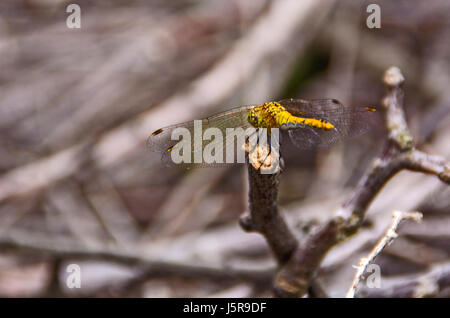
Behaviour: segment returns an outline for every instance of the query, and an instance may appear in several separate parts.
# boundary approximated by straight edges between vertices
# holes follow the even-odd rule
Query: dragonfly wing
[[[221,149],[224,154],[227,145],[235,140],[235,136],[228,136],[226,133],[227,128],[237,128],[241,127],[244,130],[251,126],[247,119],[247,112],[251,105],[237,108],[211,116],[205,119],[201,120],[201,129],[200,144],[194,144],[194,138],[195,128],[194,121],[184,123],[170,126],[156,130],[149,138],[148,143],[151,151],[162,153],[162,161],[168,164],[172,164],[172,151],[179,151],[178,147],[181,140],[173,140],[172,137],[177,128],[185,128],[185,131],[188,132],[191,138],[191,144],[189,148],[191,153],[190,156],[192,163],[196,157],[202,158],[202,163],[198,163],[188,164],[188,166],[218,166],[214,163],[205,163],[203,159],[203,151],[207,145],[211,149]],[[214,138],[215,136],[208,140],[203,140],[204,133],[209,128],[217,128],[220,132],[223,138]]]
[[[148,139],[147,144],[151,151],[161,153],[165,153],[179,142],[178,140],[172,140],[172,134],[176,128],[185,128],[189,130],[189,131],[193,133],[194,121],[173,125],[158,129],[152,133]]]
[[[342,134],[336,130],[332,130],[326,131],[311,127],[303,127],[289,130],[289,135],[291,140],[296,147],[302,149],[308,149],[317,147],[319,148],[323,147],[327,147],[337,142],[342,139]]]
[[[368,110],[364,107],[351,107],[345,106],[335,99],[321,99],[313,100],[291,99],[279,101],[290,113],[296,116],[308,118],[322,119],[327,121],[334,125],[334,129],[330,130],[324,130],[312,127],[307,127],[295,128],[289,131],[290,138],[296,146],[300,148],[325,147],[337,142],[346,137],[355,137],[365,133],[373,126],[378,116],[375,112]]]

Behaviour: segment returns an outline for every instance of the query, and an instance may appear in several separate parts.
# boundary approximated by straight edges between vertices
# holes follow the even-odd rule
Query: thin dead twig
[[[389,298],[434,297],[441,297],[448,298],[449,296],[448,282],[450,281],[450,263],[446,262],[433,265],[429,269],[422,273],[417,274],[413,274],[395,278],[383,278],[383,288],[370,288],[361,286],[358,294],[364,297]]]
[[[372,263],[375,259],[398,235],[396,231],[401,221],[408,219],[413,220],[417,222],[421,221],[423,216],[421,212],[406,212],[394,211],[392,224],[389,227],[384,235],[374,247],[367,257],[361,258],[351,285],[346,295],[346,298],[353,298],[356,292],[357,287],[368,265]]]

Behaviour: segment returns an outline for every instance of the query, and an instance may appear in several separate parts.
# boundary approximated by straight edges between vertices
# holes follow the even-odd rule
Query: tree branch
[[[386,125],[388,129],[388,139],[381,155],[375,161],[371,169],[363,178],[352,195],[334,217],[316,232],[311,234],[306,239],[296,250],[290,259],[277,275],[275,282],[275,290],[280,296],[293,297],[301,297],[307,292],[315,272],[321,261],[331,247],[357,232],[363,221],[367,208],[380,190],[390,178],[402,169],[407,169],[437,175],[444,182],[449,183],[449,167],[444,158],[429,156],[415,149],[412,137],[407,126],[403,110],[403,91],[402,86],[405,79],[397,67],[391,67],[385,72],[384,83],[388,89],[382,105],[386,108],[385,117]]]
[[[263,174],[260,170],[265,168],[260,164],[256,166],[249,162],[249,155],[246,153],[246,160],[249,183],[249,212],[241,216],[240,223],[244,230],[259,232],[264,236],[276,258],[279,264],[284,264],[290,257],[293,251],[297,248],[298,242],[293,233],[292,233],[284,219],[279,212],[277,200],[278,194],[278,188],[280,171],[269,174]],[[275,163],[270,159],[274,156],[270,156],[264,163],[267,169],[271,169]],[[270,161],[269,165],[266,161]]]

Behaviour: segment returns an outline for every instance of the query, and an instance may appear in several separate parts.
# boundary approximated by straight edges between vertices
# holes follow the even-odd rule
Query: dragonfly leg
[[[255,149],[259,142],[259,132],[257,128],[254,132],[253,132],[248,136],[246,136],[246,140],[245,141],[247,145],[248,146],[246,151],[249,153],[252,153]],[[253,142],[253,139],[256,137],[256,143]],[[256,136],[255,135],[256,133]]]
[[[267,142],[268,148],[268,152],[264,159],[262,160],[260,165],[258,169],[259,171],[261,168],[264,164],[269,156],[271,156],[272,152],[272,148],[271,139],[270,129],[268,129],[266,133]]]

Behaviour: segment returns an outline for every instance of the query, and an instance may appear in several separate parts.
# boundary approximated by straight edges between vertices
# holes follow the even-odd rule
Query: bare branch
[[[249,231],[255,231],[261,233],[267,241],[279,264],[285,263],[290,257],[293,251],[297,248],[298,242],[294,235],[290,230],[284,219],[278,211],[278,201],[277,203],[279,178],[280,170],[272,174],[265,174],[261,173],[262,166],[255,167],[254,164],[249,163],[249,157],[247,153],[246,156],[249,184],[249,212],[241,216],[240,223],[244,230]],[[271,161],[269,166],[276,163]]]

